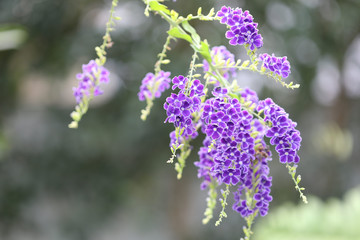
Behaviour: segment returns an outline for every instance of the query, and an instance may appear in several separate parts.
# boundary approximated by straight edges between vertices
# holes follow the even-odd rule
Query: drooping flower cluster
[[[78,87],[74,87],[73,90],[77,103],[80,103],[85,96],[87,97],[100,95],[104,92],[100,88],[100,83],[109,83],[109,71],[104,67],[97,64],[95,60],[91,60],[88,64],[83,64],[82,69],[82,73],[77,73],[76,77],[79,81]]]
[[[272,178],[269,174],[268,162],[272,160],[270,151],[264,140],[265,136],[270,138],[270,143],[276,146],[276,150],[279,154],[280,162],[285,163],[299,163],[297,152],[300,147],[301,138],[299,131],[295,129],[296,125],[289,117],[287,113],[270,99],[259,101],[257,93],[245,87],[240,93],[241,99],[245,104],[250,102],[258,113],[257,115],[260,119],[254,118],[252,114],[236,99],[229,97],[226,90],[218,87],[213,92],[214,97],[207,100],[203,105],[202,120],[203,124],[202,130],[207,135],[199,152],[199,161],[194,163],[198,168],[198,178],[204,178],[200,188],[205,190],[214,179],[219,184],[236,185],[237,189],[234,193],[235,202],[232,210],[239,212],[243,218],[258,213],[262,216],[266,215],[272,198],[270,194]],[[249,193],[252,198],[248,200]],[[264,118],[259,117],[263,114]]]
[[[211,49],[210,55],[211,53],[212,65],[217,66],[219,66],[219,70],[221,75],[227,80],[230,80],[230,76],[233,76],[232,77],[236,75],[236,68],[229,68],[230,65],[234,65],[235,63],[235,59],[234,55],[230,52],[229,52],[225,46],[216,46]],[[207,73],[210,69],[209,68],[209,63],[205,60],[203,60],[203,71]]]
[[[204,39],[199,46],[200,51],[194,53],[190,69],[189,78],[179,75],[172,79],[172,90],[177,90],[169,96],[164,104],[167,116],[165,122],[173,123],[175,130],[170,135],[170,146],[172,155],[168,162],[173,163],[174,157],[178,160],[175,164],[175,169],[178,173],[178,178],[181,178],[186,159],[190,154],[192,147],[189,142],[198,135],[198,128],[206,135],[199,153],[199,161],[194,162],[198,169],[198,177],[202,178],[201,189],[209,189],[208,207],[205,213],[204,223],[208,222],[213,216],[213,210],[216,204],[218,187],[222,188],[222,196],[220,200],[222,207],[216,226],[226,215],[224,211],[227,204],[227,198],[232,191],[235,200],[232,209],[246,219],[249,228],[243,227],[247,239],[251,234],[251,224],[257,215],[265,216],[269,209],[269,205],[272,200],[271,191],[272,180],[268,164],[272,157],[266,138],[270,138],[270,144],[274,145],[282,163],[299,163],[299,157],[297,153],[300,147],[301,138],[299,131],[295,129],[296,123],[290,120],[287,113],[270,99],[260,101],[256,93],[248,88],[240,90],[236,81],[231,82],[230,78],[235,76],[236,70],[250,70],[271,77],[280,82],[285,86],[291,87],[292,83],[288,85],[281,81],[281,77],[286,78],[290,73],[290,65],[286,57],[280,58],[266,54],[257,55],[256,50],[263,46],[263,37],[259,34],[258,25],[248,11],[244,11],[240,8],[232,8],[223,6],[217,13],[217,19],[228,28],[226,35],[231,45],[243,45],[247,51],[249,61],[235,61],[235,57],[223,46],[214,47],[209,51],[208,44]],[[139,94],[139,100],[157,97],[166,89],[170,87],[169,74],[158,84],[155,75],[148,74],[145,78]],[[179,23],[179,29],[183,26],[187,33],[180,36],[177,31],[169,31],[169,38],[182,38],[190,42],[199,42],[198,36],[188,23]],[[198,78],[199,74],[195,73],[197,53],[201,54],[204,58],[203,64],[204,76],[206,81],[204,85],[197,79],[193,80],[191,76]],[[302,193],[295,178],[294,165],[287,165],[301,197]],[[211,11],[205,19],[214,19]],[[199,9],[197,18],[204,17]],[[168,49],[168,41],[164,44],[164,50]],[[211,96],[203,96],[213,89]],[[261,60],[263,68],[259,68]],[[150,81],[151,88],[142,87],[149,86]],[[161,53],[161,59],[165,54]]]
[[[192,118],[192,114],[198,112],[200,109],[201,100],[200,97],[204,95],[203,91],[204,87],[198,79],[191,82],[189,82],[188,78],[181,75],[174,77],[172,81],[173,85],[172,89],[178,88],[179,90],[178,94],[173,93],[166,99],[166,103],[164,103],[164,109],[166,110],[167,116],[165,122],[173,123],[176,128],[178,127],[183,130],[181,135],[184,139],[190,137],[195,138],[198,134],[196,130],[196,126]],[[174,138],[173,134],[170,136],[173,142]]]
[[[265,116],[264,120],[270,122],[271,126],[266,133],[266,137],[271,138],[270,141],[271,144],[276,146],[275,148],[279,155],[280,161],[282,163],[298,163],[300,159],[297,153],[301,145],[301,141],[300,132],[294,128],[298,125],[290,119],[284,109],[279,106],[273,102],[270,98],[267,99],[259,102],[257,107],[257,111],[263,111]]]
[[[160,71],[156,76],[152,73],[147,73],[143,80],[142,81],[142,85],[140,86],[140,90],[138,94],[138,97],[140,101],[145,101],[148,97],[148,99],[159,98],[164,91],[170,88],[170,81],[171,83],[170,74],[172,73],[168,72]]]
[[[259,210],[260,216],[264,216],[268,213],[269,204],[272,200],[272,196],[270,195],[272,182],[272,178],[269,173],[268,161],[271,161],[271,153],[264,142],[261,142],[260,146],[256,148],[255,158],[252,162],[252,166],[249,170],[249,174],[247,174],[247,178],[243,184],[239,186],[237,190],[234,194],[235,201],[232,209],[240,213],[242,217],[247,217]],[[253,198],[249,202],[245,197],[247,192],[253,194]]]
[[[218,11],[217,16],[221,18],[220,21],[223,24],[225,24],[231,29],[226,32],[226,37],[231,40],[228,42],[232,45],[239,45],[248,44],[251,51],[255,49],[255,48],[260,49],[263,45],[263,40],[262,36],[258,32],[257,28],[258,24],[253,22],[253,18],[249,11],[244,11],[240,8],[232,9],[234,8],[224,6]]]
[[[263,67],[283,77],[283,78],[287,78],[290,74],[290,64],[286,56],[284,57],[276,57],[274,54],[270,55],[266,53],[262,54],[260,54],[259,57],[260,60],[263,61]]]
[[[267,165],[267,161],[271,160],[270,155],[265,149],[266,145],[262,140],[265,133],[264,128],[259,125],[259,121],[252,116],[247,110],[243,109],[237,99],[231,98],[227,95],[227,90],[219,87],[213,91],[214,97],[207,100],[203,107],[202,119],[203,123],[202,131],[207,135],[199,152],[199,161],[194,164],[198,167],[198,177],[204,178],[200,188],[204,189],[210,184],[211,179],[215,179],[219,185],[223,183],[227,185],[239,186],[239,190],[235,192],[235,203],[233,209],[239,212],[244,217],[248,216],[258,209],[263,216],[267,213],[269,203],[272,199],[270,195],[271,177],[268,177],[269,171]],[[254,191],[254,201],[256,204],[251,205],[241,198],[241,193],[246,190]],[[249,89],[243,93],[257,99],[256,94]],[[263,145],[255,147],[255,142],[259,138]]]

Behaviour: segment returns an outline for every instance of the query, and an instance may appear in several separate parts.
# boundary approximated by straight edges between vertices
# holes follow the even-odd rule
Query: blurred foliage
[[[352,240],[359,239],[360,233],[360,188],[349,191],[345,194],[342,200],[335,199],[331,199],[325,202],[316,197],[309,197],[309,205],[300,205],[286,204],[270,212],[269,215],[259,221],[254,230],[254,239],[269,240],[283,240],[287,239],[298,240],[302,239],[313,240]]]
[[[326,154],[330,157],[334,156],[338,160],[343,161],[348,159],[353,150],[353,139],[352,134],[348,130],[344,130],[340,129],[336,123],[327,123],[319,129],[314,134],[314,143],[318,146],[317,150]]]

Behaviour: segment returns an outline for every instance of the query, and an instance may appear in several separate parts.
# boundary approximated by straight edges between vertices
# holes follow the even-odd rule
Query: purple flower
[[[213,125],[209,125],[206,130],[206,134],[212,138],[213,139],[218,139],[221,135],[222,131],[223,133],[223,128],[219,127],[218,125],[212,124]]]
[[[227,123],[230,119],[230,117],[223,112],[221,111],[214,114],[210,117],[212,123],[214,123],[223,128],[226,128],[227,127]]]
[[[270,99],[259,101],[256,93],[249,89],[245,89],[240,92],[240,101],[251,102],[252,106],[260,119],[254,118],[253,114],[246,110],[247,106],[242,106],[239,101],[229,96],[226,89],[216,86],[212,92],[213,97],[208,99],[201,106],[201,118],[202,130],[206,136],[199,154],[200,161],[195,163],[198,168],[198,177],[204,179],[200,186],[203,190],[214,180],[219,184],[238,186],[238,190],[234,194],[235,202],[232,209],[238,212],[244,217],[259,213],[262,217],[268,213],[269,205],[272,200],[271,191],[272,180],[268,164],[272,155],[263,137],[268,137],[278,153],[281,163],[298,163],[300,159],[297,153],[300,147],[301,139],[299,131],[295,129],[296,123],[291,120],[285,110],[277,105]],[[247,198],[249,191],[253,193],[253,203],[248,203]]]
[[[236,140],[240,145],[241,143],[241,148],[246,149],[250,148],[249,147],[254,145],[254,140],[250,135],[250,134],[246,132],[244,133],[245,132],[240,132],[236,137],[235,141]]]
[[[240,42],[244,43],[245,42],[240,39],[242,38],[240,29],[236,28],[238,29],[233,30],[229,30],[227,31],[225,37],[226,35],[226,38],[230,39],[229,44],[234,45],[234,46],[240,44]]]
[[[263,45],[263,39],[261,35],[256,33],[253,33],[250,37],[247,42],[249,45],[250,50],[254,50],[256,48],[258,49],[262,47]]]
[[[238,113],[238,121],[239,121],[244,125],[250,125],[251,121],[253,118],[254,117],[250,114],[249,113],[248,111],[244,110]]]
[[[192,82],[190,93],[190,96],[195,96],[193,95],[201,96],[205,95],[204,90],[204,86],[205,85],[201,84],[200,80],[196,79]]]
[[[209,104],[205,104],[203,108],[202,118],[207,122],[209,122],[210,117],[215,113],[215,111],[213,107]]]
[[[94,97],[103,94],[103,92],[100,88],[100,83],[109,83],[109,71],[104,67],[97,64],[95,60],[91,60],[88,64],[84,64],[82,67],[83,72],[76,75],[76,77],[79,81],[78,87],[73,87],[73,95],[75,96],[77,103],[81,102],[84,96],[90,97],[92,92]]]
[[[240,177],[240,171],[238,170],[233,169],[229,169],[223,173],[223,176],[222,181],[227,184],[229,184],[236,185],[240,180],[239,175]]]
[[[241,200],[239,205],[238,204],[234,204],[233,207],[233,209],[241,214],[241,216],[245,218],[246,217],[250,216],[254,211],[248,206],[247,207],[246,200]]]
[[[181,89],[182,90],[184,89],[188,81],[188,78],[185,77],[181,75],[174,77],[172,81],[173,85],[172,88],[173,90],[177,88]]]
[[[297,152],[300,148],[301,144],[301,139],[299,131],[295,129],[296,125],[288,116],[284,109],[275,104],[271,99],[267,99],[263,101],[259,101],[257,108],[258,111],[263,111],[265,116],[264,120],[271,122],[273,127],[269,128],[266,133],[267,137],[271,138],[270,143],[276,146],[275,149],[279,153],[280,163],[290,163],[295,162],[296,164],[300,160]]]
[[[243,89],[240,93],[241,93],[241,97],[246,101],[251,101],[253,103],[257,104],[259,100],[259,99],[256,92],[246,87],[246,88]]]
[[[170,88],[170,83],[171,79],[169,78],[171,73],[169,72],[160,71],[156,76],[152,73],[147,73],[143,80],[142,81],[142,85],[140,86],[140,90],[138,94],[138,97],[140,101],[144,101],[147,99],[159,98],[164,91]]]
[[[277,151],[279,152],[280,162],[283,163],[287,163],[298,162],[296,155],[296,152],[293,150],[288,148],[284,148]]]
[[[274,145],[274,141],[277,139],[278,139],[283,136],[284,136],[284,134],[288,131],[286,130],[288,129],[284,128],[273,127],[269,129],[266,133],[266,137],[272,138],[271,139],[271,144]]]
[[[228,22],[228,20],[232,17],[233,9],[229,7],[224,6],[217,12],[217,16],[221,18],[220,22],[224,24]]]
[[[267,69],[284,78],[287,78],[290,74],[291,73],[290,68],[290,64],[286,56],[284,57],[276,57],[273,53],[270,57],[270,55],[266,53],[262,54],[259,57],[260,60],[263,61],[263,67]]]
[[[271,197],[267,191],[264,192],[260,193],[256,193],[254,196],[254,200],[256,200],[257,201],[256,206],[256,207],[260,208],[264,206],[268,206],[269,202],[273,201],[272,200],[272,195]]]
[[[226,97],[228,92],[229,91],[225,88],[217,87],[216,86],[212,92],[213,95],[221,99],[222,98]]]
[[[198,136],[196,123],[193,120],[193,114],[199,111],[201,102],[200,96],[204,95],[203,86],[199,80],[194,80],[190,89],[190,93],[185,89],[188,82],[187,78],[181,75],[180,75],[173,78],[173,89],[178,88],[181,90],[177,94],[173,93],[168,97],[167,96],[166,101],[164,104],[164,108],[166,111],[167,117],[164,122],[173,123],[176,128],[180,128],[182,133],[181,137],[185,139],[194,138]],[[171,142],[173,142],[173,138],[171,136]]]
[[[234,10],[228,7],[224,7],[217,13],[221,18],[220,23],[227,24],[230,29],[225,34],[226,38],[230,39],[229,43],[232,45],[242,45],[247,44],[252,51],[261,48],[263,45],[263,40],[262,35],[258,34],[257,23],[253,22],[253,18],[251,14],[247,11],[243,12],[242,9],[238,8]]]

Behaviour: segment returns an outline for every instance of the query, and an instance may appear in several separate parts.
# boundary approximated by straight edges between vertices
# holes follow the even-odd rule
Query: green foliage
[[[343,200],[332,199],[326,202],[324,202],[315,197],[310,197],[309,204],[305,205],[301,204],[297,206],[288,204],[280,207],[276,210],[270,213],[267,217],[260,220],[258,225],[255,226],[254,240],[300,240],[304,239],[309,240],[352,240],[359,239],[360,233],[360,188],[352,190],[346,194]]]
[[[180,32],[179,28],[177,27],[173,27],[175,28],[170,29],[168,32],[169,35],[176,38],[180,38],[185,40],[189,42],[190,43],[192,43],[192,37],[191,39],[190,35]]]

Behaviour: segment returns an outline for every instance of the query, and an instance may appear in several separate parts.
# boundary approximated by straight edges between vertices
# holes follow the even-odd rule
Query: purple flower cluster
[[[259,99],[256,92],[246,87],[247,88],[245,88],[240,92],[241,96],[241,98],[245,100],[245,102],[248,102],[249,101],[257,105],[257,104],[259,100]]]
[[[194,163],[198,168],[198,177],[203,179],[201,189],[207,188],[211,181],[215,180],[220,184],[233,185],[238,187],[234,194],[235,202],[232,210],[239,212],[243,218],[258,213],[262,216],[267,215],[269,204],[272,200],[271,192],[272,178],[269,174],[268,162],[272,160],[270,151],[264,140],[265,136],[270,138],[270,143],[276,146],[276,150],[279,154],[280,162],[285,163],[299,163],[297,152],[300,147],[301,138],[299,131],[295,129],[296,123],[289,118],[287,113],[270,99],[259,101],[257,93],[245,87],[240,93],[241,101],[255,103],[255,109],[259,114],[264,113],[264,119],[262,120],[256,118],[241,106],[239,100],[227,96],[227,90],[218,87],[213,90],[214,97],[207,100],[202,107],[202,131],[207,134],[199,153],[199,161]],[[253,198],[249,201],[249,194]]]
[[[229,52],[225,46],[216,46],[211,49],[210,55],[211,54],[212,61],[212,65],[216,66],[222,63],[224,67],[220,69],[219,70],[222,75],[226,80],[230,80],[230,76],[235,76],[236,74],[236,68],[228,68],[229,65],[234,64],[235,64],[235,59],[234,55],[230,52]],[[203,60],[203,68],[204,72],[208,72],[210,70],[209,67],[209,63],[205,60]]]
[[[142,85],[140,86],[140,90],[138,94],[138,97],[140,101],[144,101],[147,99],[159,98],[164,91],[170,88],[170,81],[171,83],[170,74],[172,73],[168,72],[160,71],[156,76],[152,73],[147,73],[146,75],[142,81]]]
[[[272,196],[270,195],[272,182],[272,178],[269,173],[268,161],[271,161],[271,154],[270,150],[266,148],[266,144],[262,140],[260,147],[256,148],[255,158],[252,162],[252,165],[250,169],[244,184],[240,185],[237,190],[234,194],[235,201],[232,209],[240,213],[242,217],[246,217],[252,214],[258,210],[261,216],[265,216],[268,212],[269,204],[272,200]],[[250,202],[243,198],[244,192],[253,193],[253,198],[251,202]],[[257,169],[255,173],[254,174],[254,169]],[[256,201],[254,205],[252,201]]]
[[[261,48],[263,45],[263,40],[262,35],[258,34],[257,23],[253,22],[253,18],[249,11],[244,11],[240,8],[233,9],[229,7],[224,6],[218,11],[217,16],[221,18],[220,21],[223,24],[225,24],[231,29],[226,32],[226,37],[231,40],[228,42],[232,45],[239,45],[248,44],[250,49],[252,50]]]
[[[276,146],[275,148],[279,155],[280,161],[282,163],[298,163],[300,159],[297,153],[301,145],[301,141],[300,132],[294,128],[298,125],[290,119],[284,109],[279,106],[272,101],[273,100],[269,98],[262,101],[260,101],[257,107],[257,111],[263,111],[265,116],[264,120],[271,123],[271,127],[266,131],[266,137],[271,138],[270,141],[271,144]]]
[[[192,118],[193,118],[192,114],[200,110],[201,99],[199,98],[204,95],[204,87],[198,79],[196,79],[190,83],[187,77],[180,75],[173,78],[173,89],[179,88],[178,94],[172,93],[166,100],[164,104],[164,109],[166,110],[167,116],[165,122],[173,123],[175,127],[178,127],[183,130],[181,135],[184,139],[190,137],[195,138],[198,134],[196,130],[196,126]],[[174,134],[170,135],[173,142],[174,138]]]
[[[201,118],[203,123],[202,130],[206,135],[204,142],[204,146],[200,148],[199,155],[199,161],[194,163],[198,168],[198,178],[204,178],[200,188],[204,189],[209,185],[212,179],[216,179],[219,184],[223,183],[227,185],[236,185],[240,186],[238,190],[235,194],[235,203],[233,209],[245,217],[257,210],[264,216],[267,212],[269,203],[272,199],[270,195],[271,177],[268,177],[269,169],[267,165],[267,161],[271,160],[270,153],[259,150],[261,148],[255,148],[255,140],[262,139],[265,133],[264,128],[260,127],[261,123],[256,119],[246,110],[242,109],[241,105],[237,99],[233,99],[226,95],[228,90],[217,87],[213,92],[214,97],[207,100],[204,104]],[[241,192],[246,189],[251,189],[258,193],[254,195],[255,207],[247,205],[246,200],[241,200]],[[257,98],[251,90],[248,90],[243,93]],[[252,136],[253,132],[257,132],[257,137]],[[257,169],[255,173],[253,169]]]
[[[82,69],[82,73],[77,73],[76,77],[79,81],[78,87],[74,87],[73,90],[77,103],[81,102],[84,96],[90,97],[92,93],[94,97],[95,96],[100,95],[104,92],[100,88],[100,83],[109,83],[109,71],[104,67],[97,64],[95,60],[91,60],[88,64],[83,64]]]
[[[290,68],[290,64],[286,56],[284,57],[277,57],[273,54],[270,56],[269,54],[265,53],[258,56],[261,61],[263,61],[263,67],[283,77],[283,78],[287,78],[290,74],[291,73]]]

